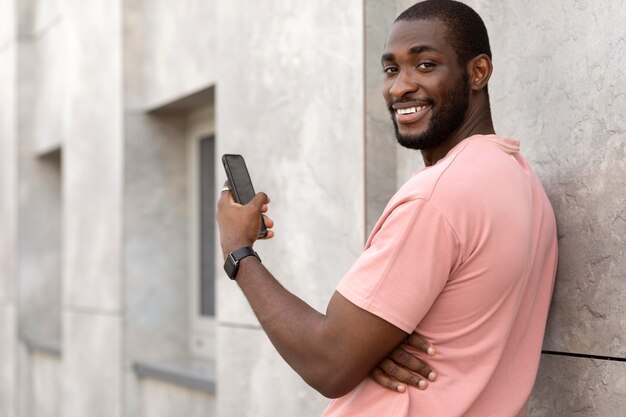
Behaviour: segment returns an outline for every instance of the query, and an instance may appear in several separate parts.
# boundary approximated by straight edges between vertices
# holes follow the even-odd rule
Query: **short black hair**
[[[452,45],[456,52],[459,64],[463,66],[473,58],[481,54],[486,54],[491,60],[492,56],[487,30],[482,18],[469,6],[460,2],[452,0],[427,0],[418,3],[408,8],[397,17],[395,21],[428,20],[440,19],[446,26],[448,31],[448,40]]]

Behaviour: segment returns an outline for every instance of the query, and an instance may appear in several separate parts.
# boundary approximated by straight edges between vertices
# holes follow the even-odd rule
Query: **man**
[[[361,256],[339,284],[324,315],[316,311],[281,286],[254,255],[240,260],[235,278],[277,351],[304,380],[325,396],[336,398],[325,411],[324,416],[523,416],[536,374],[555,273],[557,252],[554,214],[541,184],[519,153],[519,142],[494,135],[487,86],[492,70],[489,42],[483,22],[471,8],[455,1],[431,0],[414,5],[401,14],[391,28],[381,62],[385,74],[384,93],[400,145],[420,150],[427,167],[413,176],[392,198],[369,238]],[[432,365],[437,372],[437,381],[424,391],[410,385],[394,392],[378,385],[367,375],[415,330],[437,348],[437,355],[429,357],[405,344],[402,348]],[[224,256],[253,245],[260,225],[260,213],[268,210],[269,199],[261,192],[246,206],[237,205],[228,191],[219,200],[217,217]]]

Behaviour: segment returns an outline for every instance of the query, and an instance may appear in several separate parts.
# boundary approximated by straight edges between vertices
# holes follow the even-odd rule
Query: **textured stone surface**
[[[63,18],[65,6],[68,2],[64,0],[11,0],[16,4],[17,12],[18,31],[19,35],[23,40],[26,37],[32,37],[36,34],[41,34],[46,32],[60,22]]]
[[[242,153],[246,158],[256,189],[266,191],[272,199],[270,216],[276,221],[276,237],[273,242],[260,242],[256,247],[267,266],[288,288],[318,309],[323,310],[337,282],[359,253],[364,240],[363,169],[363,135],[362,54],[362,5],[358,2],[306,2],[295,9],[289,1],[274,1],[270,4],[248,2],[244,4],[221,1],[218,5],[218,56],[228,56],[233,65],[219,66],[217,94],[217,153]],[[320,404],[305,405],[317,397],[300,381],[293,396],[293,383],[300,380],[282,361],[265,340],[265,349],[272,360],[255,365],[242,363],[243,356],[233,348],[238,338],[227,335],[243,331],[222,326],[218,330],[218,412],[219,416],[262,415],[319,415]],[[226,278],[220,268],[218,272],[218,320],[223,323],[256,323],[247,303],[236,286]],[[256,357],[260,348],[249,335],[242,347],[249,350],[248,357]],[[251,365],[256,369],[249,379],[232,379],[233,374],[247,373]],[[267,390],[279,382],[280,389]],[[288,404],[283,398],[295,398]],[[256,337],[265,338],[259,331]]]
[[[16,263],[17,205],[17,129],[15,104],[16,100],[16,62],[14,45],[0,51],[0,109],[0,158],[0,300],[8,301],[15,298]]]
[[[121,332],[122,320],[119,316],[77,312],[65,312],[63,319],[63,359],[61,367],[61,392],[62,416],[67,417],[117,417],[121,416],[122,382],[122,344]]]
[[[27,85],[22,84],[22,88],[32,89],[32,96],[27,108],[20,104],[24,110],[23,116],[28,118],[22,122],[23,127],[32,131],[31,147],[34,151],[43,152],[60,147],[66,133],[68,96],[68,90],[67,83],[72,81],[66,79],[67,73],[66,69],[68,54],[72,52],[66,47],[67,25],[63,15],[54,15],[57,16],[41,29],[30,36],[25,36],[22,44],[24,52],[28,51],[26,43],[32,44],[32,56],[26,56],[21,59],[20,69],[25,71],[25,75],[29,75],[33,78],[27,80]],[[40,70],[45,67],[45,71]]]
[[[67,78],[73,81],[67,87],[68,100],[67,126],[63,149],[63,298],[63,353],[61,395],[62,415],[68,417],[90,416],[117,417],[121,415],[122,384],[123,365],[122,358],[122,235],[123,152],[122,139],[122,22],[120,2],[101,0],[86,2],[73,0],[65,2],[66,48],[68,49],[66,64]]]
[[[17,344],[17,316],[15,307],[0,301],[0,358],[3,358],[0,362],[0,415],[10,417],[16,416],[16,374],[17,354],[16,350]]]
[[[557,282],[545,345],[546,349],[626,357],[624,330],[626,307],[622,300],[626,285],[624,278],[626,222],[626,80],[624,69],[626,62],[626,34],[622,27],[626,17],[626,10],[620,2],[565,1],[544,3],[537,0],[526,3],[478,1],[471,2],[482,12],[491,33],[495,70],[490,88],[496,128],[502,134],[516,137],[522,141],[522,150],[541,178],[555,209],[559,230],[560,263]],[[541,17],[535,11],[541,8]]]
[[[217,415],[221,417],[318,417],[330,401],[306,385],[298,375],[280,357],[263,332],[259,330],[226,327],[220,326],[218,330],[218,382],[217,389],[218,411]]]
[[[69,305],[94,307],[109,310],[119,310],[121,306],[121,282],[122,182],[122,116],[121,39],[122,29],[119,3],[103,0],[87,2],[74,0],[67,3],[68,56],[66,64],[69,79],[68,90],[70,99],[67,135],[64,147],[63,207],[64,243],[64,302]]]
[[[544,355],[541,361],[540,370],[530,401],[528,417],[552,417],[557,416],[580,417],[620,417],[624,416],[626,392],[626,363],[611,361]]]
[[[16,25],[17,19],[16,0],[0,0],[0,54],[15,42],[16,34]]]
[[[16,388],[17,351],[17,309],[16,305],[17,241],[17,127],[16,95],[17,81],[16,65],[15,0],[0,0],[0,359],[0,416],[16,417],[17,392]]]
[[[202,392],[184,388],[161,381],[152,379],[143,379],[141,382],[141,417],[176,417],[180,416],[193,417],[212,417],[217,416],[216,411],[216,401],[215,396]]]
[[[626,38],[622,22],[626,21],[626,11],[620,2],[595,2],[584,0],[502,2],[474,0],[467,2],[481,14],[490,32],[495,70],[489,86],[496,132],[521,140],[523,153],[541,178],[555,209],[559,230],[560,261],[556,288],[544,348],[552,350],[625,357],[624,325],[626,318],[623,295],[626,290],[624,253],[625,249],[626,145],[626,80],[624,73]],[[533,416],[569,415],[620,415],[626,404],[623,398],[623,367],[618,363],[578,359],[544,359],[533,401]],[[398,184],[402,184],[411,172],[422,167],[419,155],[398,149],[395,165]],[[370,12],[366,14],[374,19],[366,22],[368,41],[380,42],[383,33],[374,27],[387,25],[387,14]],[[596,389],[571,381],[593,380],[596,367],[599,372],[616,372]],[[384,109],[368,105],[368,116],[373,109],[383,122]],[[399,11],[413,2],[394,1]],[[388,7],[369,2],[368,8]],[[368,76],[366,89],[372,88],[373,82]],[[378,131],[379,136],[385,134],[384,125]]]
[[[136,360],[155,362],[188,356],[196,333],[191,289],[194,261],[192,254],[190,223],[191,219],[190,194],[191,181],[188,137],[193,127],[189,120],[189,114],[198,105],[208,105],[204,102],[194,102],[190,108],[172,110],[172,104],[194,92],[210,87],[215,83],[214,46],[215,24],[214,2],[194,1],[183,2],[132,0],[124,2],[124,79],[125,127],[124,217],[125,321],[126,376],[125,405],[127,415],[149,415],[162,407],[160,416],[170,414],[176,405],[166,406],[167,398],[181,402],[182,389],[173,385],[171,395],[167,393],[167,385],[156,385],[149,390],[151,405],[144,401],[143,385],[131,369]],[[159,110],[149,114],[144,113],[155,108]],[[141,411],[144,405],[151,410]]]
[[[366,233],[370,232],[393,194],[408,178],[411,172],[422,166],[421,159],[416,151],[406,150],[397,144],[391,119],[382,94],[384,77],[380,60],[385,47],[388,30],[398,14],[416,1],[405,0],[390,2],[382,2],[375,0],[365,0],[365,7],[365,112],[366,129],[365,133],[366,151],[365,155],[366,177],[366,200],[367,214]]]
[[[126,93],[128,105],[132,108],[153,108],[161,105],[215,83],[215,74],[218,67],[222,65],[215,57],[216,42],[215,1],[193,0],[173,3],[169,0],[132,0],[125,2],[125,35],[127,43],[125,61],[128,76],[131,81]]]
[[[245,156],[256,190],[267,192],[272,200],[269,214],[275,221],[276,237],[271,242],[260,242],[256,247],[263,261],[283,284],[317,309],[324,309],[338,281],[358,255],[364,242],[363,114],[362,71],[362,5],[360,1],[335,2],[331,1],[305,2],[294,8],[292,2],[283,0],[267,3],[218,1],[218,56],[229,57],[230,65],[219,65],[217,96],[217,153],[240,153]],[[256,323],[238,289],[219,270],[218,289],[218,317],[220,321]],[[218,184],[226,177],[220,168]]]
[[[42,28],[39,32],[27,34],[23,28],[18,53],[18,80],[19,190],[19,317],[21,334],[58,340],[60,336],[61,246],[61,156],[59,151],[43,156],[41,152],[59,148],[64,135],[64,108],[66,101],[63,64],[65,60],[64,31],[60,19],[55,25]]]
[[[19,310],[20,332],[26,335],[59,340],[61,319],[60,315],[61,301],[61,194],[61,166],[59,153],[42,158],[38,158],[31,152],[22,149],[20,161],[19,272]],[[21,130],[20,145],[26,144],[24,130]]]
[[[30,356],[30,368],[31,372],[30,381],[30,392],[29,411],[30,415],[38,417],[59,417],[61,411],[59,399],[60,399],[60,369],[61,365],[60,358],[37,352],[33,352]]]
[[[28,0],[25,2],[30,3],[30,8],[32,11],[32,33],[42,33],[48,31],[63,19],[65,3],[68,3],[64,0]]]
[[[241,152],[247,157],[255,185],[272,196],[271,216],[276,220],[276,240],[256,245],[264,261],[288,288],[322,311],[337,282],[361,250],[364,238],[391,192],[421,165],[419,154],[397,147],[380,93],[379,58],[390,21],[413,0],[290,2],[286,0],[193,2],[148,1],[0,0],[0,369],[0,415],[14,417],[16,382],[16,212],[15,77],[37,69],[36,78],[25,93],[38,97],[28,121],[40,150],[50,148],[64,138],[64,321],[63,358],[59,403],[63,416],[119,416],[126,397],[138,401],[127,408],[128,416],[139,416],[144,393],[150,392],[146,413],[176,414],[165,402],[207,405],[203,400],[185,400],[190,394],[161,384],[144,389],[126,372],[130,358],[145,348],[154,357],[175,354],[184,348],[183,328],[186,275],[180,221],[184,181],[173,160],[181,157],[170,125],[148,122],[136,113],[123,111],[153,108],[217,81],[218,152]],[[561,249],[560,270],[545,348],[624,357],[624,311],[625,159],[624,9],[620,1],[563,0],[550,2],[471,0],[491,30],[496,69],[490,88],[497,131],[522,139],[522,149],[544,182],[557,212]],[[219,359],[218,404],[224,416],[318,416],[327,401],[305,385],[283,362],[260,330],[236,328],[257,324],[239,290],[218,270]],[[531,416],[617,416],[625,407],[623,363],[545,356],[531,405]],[[37,64],[15,70],[16,53],[28,52],[29,45]],[[35,369],[39,381],[54,379],[51,362]],[[21,41],[16,50],[14,12],[19,2]],[[53,402],[51,390],[38,394],[47,405]],[[122,235],[122,221],[128,221],[128,241]],[[163,231],[152,227],[160,219]]]
[[[125,314],[126,349],[129,366],[135,359],[150,360],[185,355],[187,343],[188,297],[188,226],[186,141],[185,134],[186,120],[176,117],[158,117],[127,113],[125,119],[126,144],[125,149],[126,164],[125,175],[125,212],[124,259],[126,288]]]
[[[397,145],[393,132],[392,123],[382,95],[382,84],[384,79],[380,61],[387,35],[389,25],[395,18],[397,14],[395,9],[384,2],[373,0],[366,0],[365,5],[365,137],[366,233],[370,233],[390,198],[396,190],[396,178],[395,174],[396,160],[395,154]]]

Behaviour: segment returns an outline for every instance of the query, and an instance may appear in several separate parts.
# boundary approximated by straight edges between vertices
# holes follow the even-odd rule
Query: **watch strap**
[[[250,247],[242,247],[228,254],[224,264],[224,269],[227,274],[230,278],[234,280],[238,271],[239,266],[239,262],[243,259],[249,256],[255,256],[260,262],[261,260],[258,254]]]

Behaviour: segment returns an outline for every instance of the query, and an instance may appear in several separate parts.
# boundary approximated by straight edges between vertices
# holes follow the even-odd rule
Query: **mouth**
[[[414,123],[422,119],[427,113],[431,106],[430,104],[423,104],[423,105],[407,107],[397,108],[394,105],[393,112],[394,116],[397,123],[405,124],[409,124]]]

